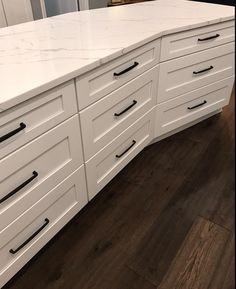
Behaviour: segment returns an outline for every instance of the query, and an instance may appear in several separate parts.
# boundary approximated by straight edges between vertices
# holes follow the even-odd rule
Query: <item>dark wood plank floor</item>
[[[235,192],[234,171],[234,91],[229,105],[225,108],[222,114],[217,115],[186,130],[150,146],[141,153],[117,176],[105,188],[6,285],[3,289],[143,289],[235,289],[234,270],[234,196]]]

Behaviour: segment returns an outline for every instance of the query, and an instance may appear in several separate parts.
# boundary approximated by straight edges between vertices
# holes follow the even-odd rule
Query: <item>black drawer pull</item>
[[[33,176],[29,178],[29,179],[25,181],[20,185],[5,196],[1,199],[0,200],[0,204],[2,203],[11,197],[27,185],[35,179],[38,175],[39,174],[35,171],[32,172]]]
[[[203,38],[198,38],[198,41],[205,41],[217,38],[221,35],[219,34],[214,35],[209,37]]]
[[[199,74],[213,69],[215,67],[211,66],[207,68],[199,71],[193,71],[193,74]]]
[[[12,254],[16,254],[19,251],[24,247],[39,234],[49,223],[50,222],[48,218],[45,218],[45,223],[36,231],[24,242],[16,249],[14,250],[15,249],[11,249],[8,251]]]
[[[133,103],[121,112],[119,113],[115,113],[114,116],[119,116],[123,114],[129,110],[138,103],[137,102],[136,100],[133,100]]]
[[[135,61],[133,65],[129,67],[118,73],[117,74],[115,71],[114,76],[119,76],[124,74],[133,69],[137,66],[139,65],[139,63]]]
[[[0,143],[15,135],[16,134],[26,128],[26,125],[24,123],[20,123],[20,127],[12,131],[1,137],[0,138]]]
[[[203,102],[199,104],[192,107],[188,107],[189,110],[191,110],[201,106],[207,103],[207,102],[205,99]]]
[[[137,141],[133,140],[131,145],[122,153],[120,155],[116,155],[116,158],[120,158],[130,150],[136,143],[136,142]]]

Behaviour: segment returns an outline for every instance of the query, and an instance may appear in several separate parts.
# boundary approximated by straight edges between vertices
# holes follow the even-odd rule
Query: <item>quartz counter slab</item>
[[[8,109],[32,97],[97,67],[161,36],[234,19],[234,7],[181,0],[159,0],[155,1],[123,6],[76,12],[0,29],[0,112]]]

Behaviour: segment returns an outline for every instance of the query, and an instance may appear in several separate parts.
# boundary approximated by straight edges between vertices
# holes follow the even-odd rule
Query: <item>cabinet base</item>
[[[168,137],[179,132],[192,126],[212,116],[218,114],[222,112],[222,108],[221,108],[198,119],[194,121],[180,127],[167,133],[153,139],[149,144],[150,145]]]

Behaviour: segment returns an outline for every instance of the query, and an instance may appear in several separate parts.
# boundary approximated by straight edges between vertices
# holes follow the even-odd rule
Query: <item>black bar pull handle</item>
[[[35,179],[38,175],[39,174],[35,171],[33,171],[32,175],[33,173],[32,177],[31,177],[25,181],[20,185],[5,196],[4,197],[0,199],[0,204],[2,203],[14,195],[23,188]]]
[[[11,254],[15,254],[23,248],[38,235],[49,223],[50,222],[48,218],[45,218],[44,223],[40,228],[36,231],[25,241],[16,249],[14,250],[15,249],[10,249],[9,251]]]
[[[118,73],[116,73],[115,71],[114,76],[116,76],[116,77],[124,74],[133,69],[137,66],[139,65],[139,63],[135,61],[134,64],[129,67]]]
[[[22,124],[21,122],[19,128],[16,129],[8,133],[3,136],[0,137],[0,143],[8,139],[21,131],[26,128],[26,123],[25,125],[22,121]]]
[[[211,66],[207,68],[199,71],[193,71],[193,74],[199,74],[213,69],[215,67]]]
[[[133,140],[131,145],[122,153],[120,155],[116,155],[116,158],[120,158],[130,150],[136,143],[136,142],[137,141]]]
[[[133,100],[132,104],[125,109],[119,113],[114,113],[114,116],[119,116],[123,114],[129,110],[138,103],[137,102],[136,100]]]
[[[217,38],[221,35],[219,34],[218,34],[204,38],[198,38],[198,42],[199,41],[202,42],[200,41],[205,41]]]
[[[208,102],[205,100],[203,102],[197,105],[190,107],[187,108],[190,110],[194,109],[201,106],[202,106]]]

